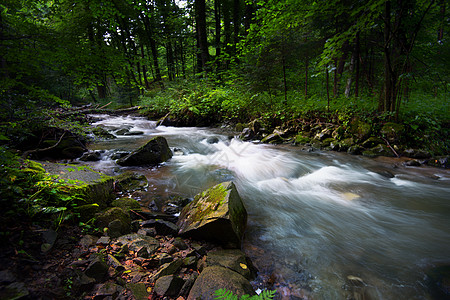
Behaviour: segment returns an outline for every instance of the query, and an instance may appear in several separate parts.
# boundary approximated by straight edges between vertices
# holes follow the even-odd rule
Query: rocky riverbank
[[[146,177],[133,173],[126,173],[114,178],[104,178],[94,171],[71,165],[45,163],[44,168],[59,178],[76,184],[67,187],[78,190],[82,185],[84,193],[92,202],[89,211],[80,211],[81,227],[64,225],[56,230],[40,227],[36,225],[18,223],[10,242],[2,245],[0,259],[2,267],[0,274],[0,299],[199,299],[212,299],[215,292],[221,288],[239,295],[255,293],[250,283],[256,272],[249,259],[239,248],[246,222],[246,211],[232,182],[222,183],[201,193],[188,205],[180,199],[177,211],[182,209],[181,216],[150,211],[140,206],[139,202],[129,197],[134,192],[145,189],[147,182]],[[91,229],[90,235],[82,232]],[[104,193],[108,188],[110,193]]]

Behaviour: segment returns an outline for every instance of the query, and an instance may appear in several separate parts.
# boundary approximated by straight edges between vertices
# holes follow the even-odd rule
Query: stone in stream
[[[233,182],[224,182],[213,187],[195,196],[194,200],[190,204],[183,208],[177,224],[180,229],[178,234],[201,240],[209,240],[219,242],[229,247],[239,247],[241,242],[246,225],[247,217],[247,212]]]
[[[149,141],[143,146],[124,157],[116,161],[118,165],[125,166],[131,166],[152,165],[156,165],[160,163],[164,162],[171,158],[173,154],[170,149],[165,138],[160,136],[154,138]]]

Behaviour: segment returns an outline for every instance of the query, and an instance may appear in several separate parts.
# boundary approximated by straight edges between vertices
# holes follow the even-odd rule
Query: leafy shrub
[[[215,299],[232,300],[268,300],[273,299],[274,296],[276,292],[276,290],[270,291],[271,290],[266,290],[262,291],[259,295],[254,295],[252,296],[248,295],[244,295],[239,298],[230,291],[223,289],[219,289],[214,293],[215,297]]]

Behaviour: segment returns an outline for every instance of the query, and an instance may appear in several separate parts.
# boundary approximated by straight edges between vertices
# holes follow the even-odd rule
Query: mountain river
[[[272,289],[277,289],[282,299],[434,299],[427,286],[427,270],[443,265],[450,265],[450,171],[441,169],[424,167],[404,167],[394,159],[373,159],[333,152],[317,151],[302,151],[299,147],[282,145],[276,146],[241,141],[218,129],[194,128],[156,127],[156,122],[137,117],[95,115],[95,126],[102,126],[112,132],[122,128],[143,132],[143,135],[121,136],[115,139],[91,143],[90,150],[102,150],[102,161],[88,163],[94,168],[111,175],[130,169],[146,175],[150,184],[141,200],[145,205],[157,196],[162,199],[176,195],[191,198],[196,194],[218,183],[231,180],[235,183],[249,214],[247,229],[243,249],[252,259],[260,274],[254,283],[255,288],[272,283]],[[152,168],[121,168],[110,158],[114,152],[135,150],[156,135],[164,136],[174,153],[173,158],[159,167]]]

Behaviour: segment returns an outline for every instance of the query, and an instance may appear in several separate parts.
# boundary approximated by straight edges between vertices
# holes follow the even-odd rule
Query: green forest
[[[94,218],[83,219],[84,210],[96,210],[98,204],[85,204],[85,196],[66,187],[79,182],[59,180],[46,172],[36,160],[47,159],[72,161],[89,152],[87,146],[93,136],[106,139],[111,137],[104,129],[91,127],[87,114],[98,113],[131,112],[168,126],[221,127],[232,131],[243,140],[274,144],[286,144],[374,157],[378,156],[405,157],[410,165],[448,168],[450,138],[450,18],[448,2],[444,0],[339,0],[328,1],[282,0],[3,0],[0,4],[0,207],[0,241],[12,240],[14,256],[36,261],[34,251],[47,253],[31,242],[37,241],[32,229],[35,224],[58,231],[66,224],[75,224],[79,231],[99,234],[102,229]],[[70,294],[75,274],[58,283],[64,290],[54,299],[75,299],[85,291]],[[226,298],[231,292],[223,290],[218,295]],[[54,152],[63,146],[72,150]],[[65,172],[85,171],[80,167]],[[273,297],[274,292],[267,292],[267,297]],[[105,182],[113,179],[101,176]]]

